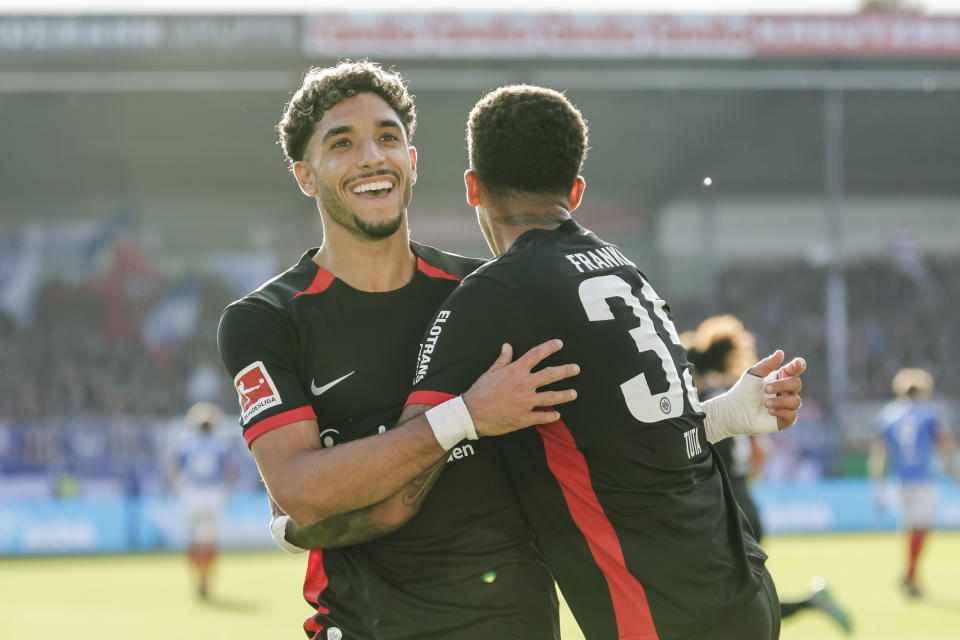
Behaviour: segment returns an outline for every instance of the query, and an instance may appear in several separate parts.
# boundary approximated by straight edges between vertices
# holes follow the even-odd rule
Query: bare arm
[[[874,496],[874,501],[877,508],[882,510],[886,508],[886,497],[884,485],[884,478],[887,454],[887,447],[885,441],[882,436],[877,438],[871,443],[868,456],[867,467],[868,473],[872,480]]]
[[[297,523],[307,525],[375,505],[395,494],[429,470],[446,455],[422,412],[415,414],[412,410],[405,413],[397,427],[383,434],[364,438],[325,449],[321,447],[316,420],[299,421],[267,432],[254,440],[251,448],[269,493],[283,510]],[[480,436],[498,435],[532,425],[548,423],[559,418],[556,411],[535,411],[536,407],[557,405],[576,398],[574,390],[540,392],[538,388],[579,373],[577,365],[549,367],[531,374],[535,365],[562,347],[560,340],[553,340],[533,348],[511,364],[512,351],[506,347],[492,366],[462,395]],[[418,494],[408,492],[411,500]]]
[[[345,443],[326,449],[321,447],[316,420],[307,420],[294,423],[268,432],[256,439],[251,448],[269,492],[280,508],[298,523],[307,524],[366,507],[384,499],[443,457],[445,453],[427,424],[407,423],[383,434]]]
[[[876,483],[882,482],[885,472],[887,452],[885,441],[881,438],[877,438],[871,443],[868,456],[867,468],[870,477]]]
[[[398,529],[417,513],[430,490],[440,476],[446,462],[444,457],[408,483],[397,492],[383,501],[362,509],[330,517],[308,526],[300,526],[291,520],[286,524],[285,537],[287,541],[303,549],[330,548],[359,543],[374,539]],[[416,409],[408,406],[405,414],[412,409],[421,414],[426,407],[417,404]]]

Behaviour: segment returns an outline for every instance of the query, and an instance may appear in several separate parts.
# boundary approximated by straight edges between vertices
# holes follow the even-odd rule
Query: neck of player
[[[467,203],[475,208],[480,227],[494,255],[498,256],[508,251],[519,236],[532,229],[555,229],[565,221],[571,218],[571,214],[580,204],[585,187],[585,181],[582,176],[577,176],[569,190],[559,191],[555,194],[525,191],[518,189],[491,191],[486,188],[473,168],[464,173]]]
[[[529,200],[525,202],[515,202],[505,206],[478,211],[478,217],[493,254],[498,256],[508,251],[519,236],[532,229],[555,229],[565,221],[571,218],[571,213],[566,207],[555,202]]]
[[[400,289],[412,280],[416,267],[416,259],[410,247],[407,223],[405,219],[396,232],[384,239],[361,239],[335,224],[324,224],[324,241],[313,260],[316,264],[356,290],[369,292],[384,292]]]

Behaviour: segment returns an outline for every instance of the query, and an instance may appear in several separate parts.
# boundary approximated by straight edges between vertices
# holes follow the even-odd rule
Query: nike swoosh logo
[[[335,380],[319,388],[315,383],[316,382],[311,381],[311,390],[314,396],[319,396],[340,382],[352,375],[356,371],[351,371],[351,372],[342,377]]]

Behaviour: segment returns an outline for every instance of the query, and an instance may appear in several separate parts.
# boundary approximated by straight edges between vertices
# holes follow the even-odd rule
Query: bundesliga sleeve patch
[[[271,407],[281,405],[281,399],[276,387],[266,369],[262,361],[257,361],[242,369],[233,380],[238,393],[242,422],[245,426],[254,416]]]

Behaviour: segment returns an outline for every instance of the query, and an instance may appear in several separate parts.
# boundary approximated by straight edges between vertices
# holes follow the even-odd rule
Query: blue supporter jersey
[[[894,469],[902,482],[915,482],[931,480],[933,476],[933,461],[937,440],[941,427],[941,422],[935,406],[929,403],[921,403],[899,400],[886,406],[879,416],[879,421]]]
[[[227,459],[229,452],[227,445],[222,440],[211,434],[195,434],[185,440],[179,447],[177,457],[179,473],[182,480],[193,486],[214,486],[223,484],[226,480],[226,473]]]

